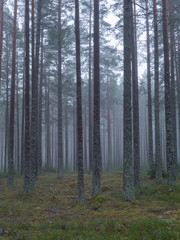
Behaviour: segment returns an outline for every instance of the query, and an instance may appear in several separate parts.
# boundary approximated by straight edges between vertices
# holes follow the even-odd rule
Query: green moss
[[[93,198],[93,203],[98,204],[109,201],[112,201],[113,199],[113,198],[107,195],[99,194],[97,196],[96,194]]]

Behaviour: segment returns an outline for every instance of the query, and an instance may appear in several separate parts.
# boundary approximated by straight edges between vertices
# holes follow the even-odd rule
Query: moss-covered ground
[[[75,240],[112,240],[116,239],[139,240],[151,240],[155,239],[180,240],[180,178],[177,182],[177,187],[172,187],[167,185],[165,179],[161,185],[157,185],[154,180],[150,180],[146,175],[141,175],[141,187],[136,189],[136,200],[131,202],[126,202],[122,201],[122,174],[118,171],[104,172],[102,176],[101,194],[91,197],[91,188],[92,176],[89,174],[85,174],[85,183],[86,201],[82,204],[77,204],[77,174],[73,173],[66,173],[62,179],[58,179],[55,173],[50,173],[42,174],[39,178],[36,186],[36,190],[27,195],[22,192],[23,178],[15,176],[15,183],[13,187],[7,186],[7,178],[1,175],[0,182],[0,239],[10,239],[14,240],[18,239],[47,240],[66,240],[70,239]]]

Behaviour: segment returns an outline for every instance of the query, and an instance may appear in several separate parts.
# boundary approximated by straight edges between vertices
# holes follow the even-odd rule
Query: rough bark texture
[[[176,185],[176,178],[175,169],[174,158],[173,139],[172,133],[173,129],[172,125],[171,106],[171,96],[170,98],[171,92],[170,80],[169,67],[169,52],[168,33],[168,25],[167,6],[167,0],[163,0],[162,2],[163,12],[163,36],[164,56],[164,74],[165,94],[165,107],[166,127],[166,158],[167,162],[168,180],[168,184],[171,185]]]
[[[99,67],[100,61],[99,38],[99,0],[94,0],[94,112],[93,133],[93,170],[92,191],[92,195],[94,195],[100,193],[100,182],[101,162],[101,153],[100,132],[100,65]]]
[[[79,22],[79,0],[75,0],[75,25],[76,45],[76,75],[77,83],[76,87],[77,93],[76,97],[77,107],[77,148],[78,168],[78,201],[80,202],[84,202],[84,178],[83,159],[83,140],[82,121],[82,106],[81,87],[81,65],[80,60],[81,62],[80,53],[80,41]]]
[[[137,51],[137,45],[136,26],[136,16],[135,1],[134,3],[134,17],[131,18],[132,22],[132,76],[133,96],[133,146],[134,166],[134,184],[135,186],[139,186],[140,184],[140,150],[139,131],[139,100],[138,81],[138,70]],[[133,14],[133,8],[132,11],[132,16]]]
[[[14,14],[13,33],[13,40],[12,59],[12,70],[11,87],[10,106],[10,115],[9,130],[9,134],[8,153],[8,183],[9,185],[13,185],[14,179],[14,175],[13,170],[14,172],[13,165],[13,160],[14,142],[14,121],[15,103],[15,77],[16,59],[16,32],[17,14],[17,0],[15,0],[14,3]]]
[[[132,31],[131,33],[132,12],[131,7],[132,9],[132,1],[130,0],[124,0],[124,104],[123,108],[124,114],[123,112],[124,117],[123,121],[124,123],[123,152],[123,199],[127,201],[135,200],[134,185],[134,168],[132,156],[132,126],[131,105],[131,47]]]
[[[59,0],[58,3],[59,3],[58,16],[58,177],[62,177],[63,175],[63,145],[62,126],[62,45],[61,26],[61,0]]]
[[[24,170],[24,192],[27,193],[30,191],[30,109],[29,102],[30,104],[29,91],[30,87],[29,80],[29,0],[26,0],[25,3],[25,158],[24,165],[25,163]]]
[[[155,84],[154,89],[154,99],[155,105],[154,109],[155,113],[155,173],[156,181],[159,182],[163,181],[162,180],[162,160],[160,150],[160,133],[159,114],[159,58],[158,39],[158,32],[157,13],[157,4],[156,0],[153,0],[153,10],[154,30],[154,80]]]
[[[175,59],[174,54],[175,50],[174,48],[175,44],[174,35],[174,29],[173,8],[173,0],[170,0],[169,3],[169,17],[170,23],[169,21],[170,27],[170,45],[171,63],[171,100],[172,122],[173,122],[172,126],[173,136],[172,134],[173,140],[173,145],[174,155],[173,155],[175,167],[176,169],[176,176],[178,172],[177,159],[177,135],[176,130],[177,126],[176,121],[176,104],[175,83],[175,68],[174,63]]]

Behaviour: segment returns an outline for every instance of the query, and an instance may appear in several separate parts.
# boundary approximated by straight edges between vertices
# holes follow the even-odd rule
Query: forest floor
[[[73,173],[66,173],[62,179],[58,179],[56,173],[48,173],[40,175],[35,190],[30,194],[25,194],[22,192],[23,178],[16,176],[14,187],[7,186],[7,177],[1,176],[0,179],[0,239],[10,239],[14,240],[18,239],[47,240],[108,240],[122,239],[133,240],[151,240],[156,239],[161,240],[180,240],[180,175],[176,187],[167,186],[165,178],[161,185],[157,185],[154,180],[150,180],[145,174],[141,176],[141,187],[136,189],[136,200],[131,202],[122,201],[122,174],[119,170],[118,171],[104,172],[102,176],[101,194],[91,197],[91,189],[92,175],[85,173],[85,187],[86,201],[82,204],[77,204],[77,174]]]

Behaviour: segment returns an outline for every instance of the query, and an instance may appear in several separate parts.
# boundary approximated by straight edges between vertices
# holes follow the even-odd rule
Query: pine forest
[[[21,240],[154,240],[180,240],[180,0],[23,0],[0,0],[0,239]]]

